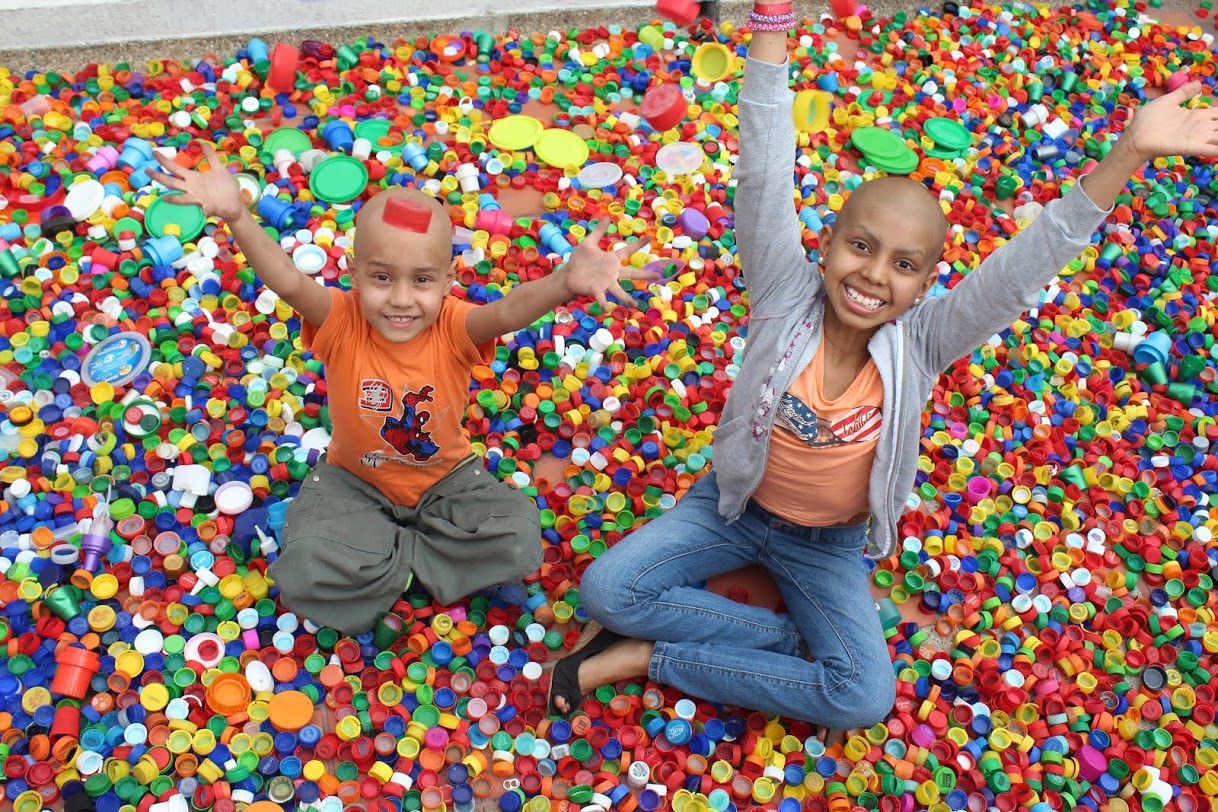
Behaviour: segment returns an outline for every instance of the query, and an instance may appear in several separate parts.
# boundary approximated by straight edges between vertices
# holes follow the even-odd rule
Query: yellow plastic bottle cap
[[[326,768],[323,762],[314,759],[309,761],[304,765],[302,773],[306,780],[317,781],[326,775]]]
[[[131,678],[137,677],[144,672],[144,656],[137,651],[133,650],[128,650],[118,655],[115,660],[115,670],[124,674]]]
[[[119,583],[117,579],[114,575],[107,573],[102,573],[93,578],[90,590],[93,596],[101,600],[107,600],[114,597],[117,593],[119,588]]]
[[[832,95],[824,91],[812,90],[801,90],[796,96],[793,107],[793,115],[796,128],[799,132],[816,133],[821,132],[828,126],[832,109]]]
[[[158,683],[150,683],[141,690],[140,697],[141,703],[145,709],[151,712],[158,712],[165,708],[170,700],[169,692],[165,685]]]
[[[565,169],[582,167],[588,159],[590,152],[586,142],[577,135],[569,131],[552,128],[545,131],[538,139],[534,147],[535,154],[539,159],[553,167]]]
[[[732,71],[734,62],[734,53],[724,45],[714,42],[708,42],[700,46],[694,53],[691,67],[695,76],[705,82],[714,83],[726,78]]]
[[[340,740],[347,742],[352,741],[359,737],[361,732],[360,720],[355,716],[348,716],[339,720],[336,724],[335,731]]]
[[[107,631],[112,628],[117,618],[117,613],[113,608],[106,606],[98,606],[91,609],[87,617],[91,631],[98,632],[102,632]]]
[[[114,398],[114,387],[110,384],[106,382],[100,382],[93,385],[91,389],[91,398],[96,406],[112,402]]]
[[[515,115],[496,120],[488,132],[488,140],[500,150],[517,151],[532,147],[544,131],[544,124],[539,120],[529,115]]]

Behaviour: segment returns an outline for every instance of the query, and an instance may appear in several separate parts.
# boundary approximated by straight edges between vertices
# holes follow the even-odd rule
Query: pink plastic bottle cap
[[[506,234],[510,232],[514,221],[509,214],[500,210],[485,210],[479,210],[475,218],[475,228],[494,234]]]
[[[1185,71],[1181,71],[1172,74],[1167,80],[1165,86],[1167,92],[1172,92],[1188,83],[1191,79],[1190,75]]]

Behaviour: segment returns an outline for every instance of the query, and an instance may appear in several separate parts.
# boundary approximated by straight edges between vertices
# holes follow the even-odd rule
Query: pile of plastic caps
[[[4,793],[15,809],[178,810],[644,810],[1110,810],[1212,810],[1218,790],[1214,520],[1208,510],[1218,475],[1213,253],[1218,180],[1209,161],[1158,160],[1129,186],[1103,229],[1029,314],[943,375],[925,413],[919,480],[901,525],[902,551],[873,569],[900,690],[888,720],[825,745],[806,724],[698,701],[644,681],[598,689],[569,720],[546,715],[543,665],[573,645],[583,621],[578,585],[586,565],[625,534],[670,508],[713,460],[711,438],[747,338],[748,298],[736,259],[732,216],[735,107],[748,35],[704,22],[497,36],[477,32],[407,41],[249,45],[225,58],[91,66],[75,74],[0,72],[0,745]],[[345,287],[353,218],[361,202],[388,185],[422,186],[451,204],[461,297],[485,303],[557,266],[597,219],[611,217],[615,239],[649,234],[664,280],[605,310],[580,299],[509,338],[474,376],[464,422],[488,469],[533,496],[541,513],[545,559],[519,606],[483,598],[440,607],[422,593],[405,595],[373,633],[349,639],[281,610],[266,575],[288,504],[330,438],[323,366],[299,345],[300,319],[260,283],[222,224],[170,203],[148,176],[156,150],[189,167],[201,161],[200,138],[217,144],[260,220],[304,272]],[[1209,38],[1147,18],[1143,4],[1093,2],[1073,7],[961,5],[890,19],[803,20],[791,47],[799,146],[794,180],[808,255],[852,188],[879,170],[912,174],[951,206],[952,234],[936,293],[950,287],[1107,152],[1132,107],[1183,74],[1214,84]],[[678,119],[660,131],[637,113],[646,92],[679,87]],[[512,194],[533,194],[539,210],[516,218],[499,205]],[[551,482],[535,467],[547,454],[565,462]]]

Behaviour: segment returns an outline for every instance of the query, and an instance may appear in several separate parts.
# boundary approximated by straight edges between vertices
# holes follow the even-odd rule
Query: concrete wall
[[[626,9],[652,7],[654,0],[0,0],[0,51],[24,49],[246,34],[283,30],[412,21],[497,18],[515,14],[606,8]]]

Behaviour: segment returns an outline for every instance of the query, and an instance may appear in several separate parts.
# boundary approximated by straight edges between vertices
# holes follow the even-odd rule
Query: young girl
[[[939,201],[922,185],[908,178],[886,177],[861,184],[820,237],[821,268],[806,260],[790,184],[795,142],[786,33],[795,23],[791,3],[754,7],[751,41],[739,103],[740,158],[737,165],[736,236],[751,309],[745,357],[715,434],[715,470],[698,481],[672,510],[620,542],[585,571],[580,598],[594,621],[578,648],[555,667],[551,692],[552,710],[566,714],[595,686],[643,675],[691,695],[842,729],[870,726],[888,715],[894,699],[894,675],[886,641],[869,590],[864,550],[870,541],[876,558],[888,558],[897,547],[896,523],[916,479],[921,413],[939,373],[1035,305],[1039,290],[1087,245],[1128,180],[1151,158],[1178,155],[1218,156],[1218,112],[1181,107],[1202,88],[1194,81],[1143,107],[1105,158],[1021,233],[940,298],[924,299],[935,279],[947,227]],[[740,604],[692,585],[757,562],[773,576],[789,614]]]

